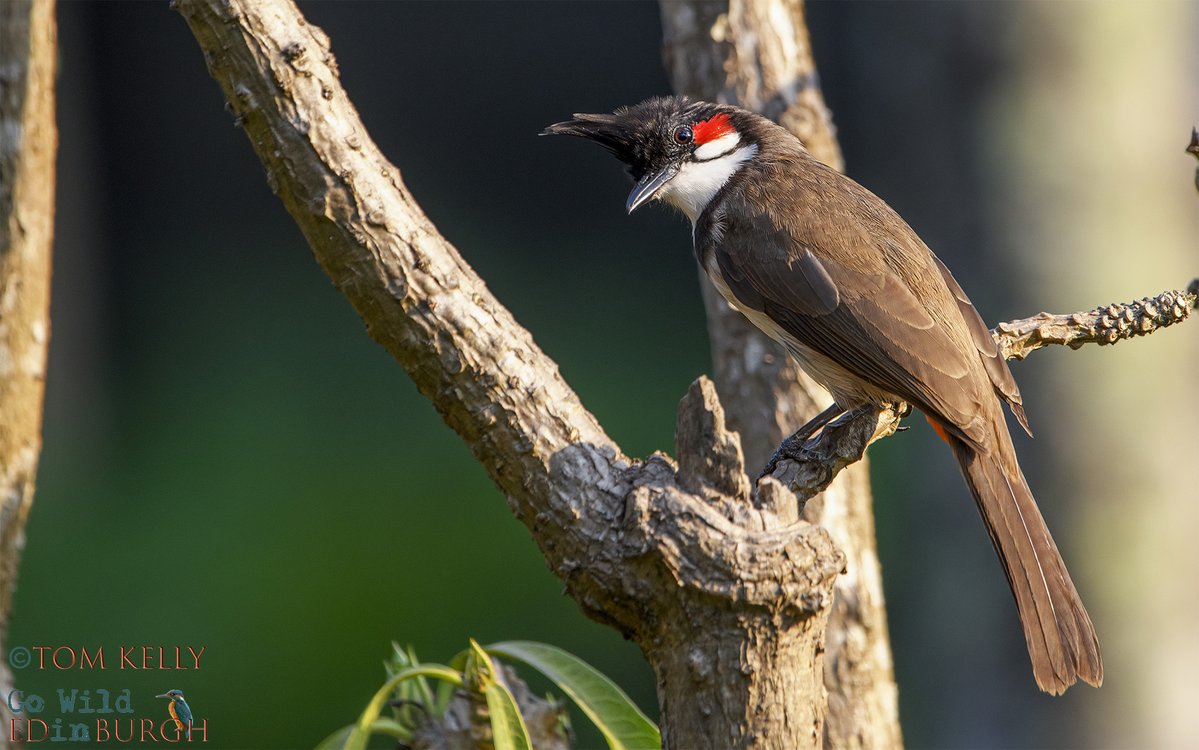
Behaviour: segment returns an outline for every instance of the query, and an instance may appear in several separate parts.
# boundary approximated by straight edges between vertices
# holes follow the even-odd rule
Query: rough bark
[[[668,747],[816,748],[820,741],[825,696],[818,680],[832,585],[845,562],[823,530],[799,521],[795,497],[769,482],[755,504],[711,385],[699,381],[683,404],[680,423],[697,427],[678,436],[689,456],[712,456],[678,467],[663,454],[639,462],[625,457],[558,374],[558,370],[423,215],[391,165],[371,141],[339,82],[328,38],[285,0],[182,0],[177,4],[263,165],[269,182],[307,238],[318,261],[362,317],[371,335],[396,358],[506,493],[513,512],[530,530],[550,566],[588,616],[613,626],[640,645],[658,678],[663,738]]]
[[[825,662],[825,683],[830,695],[826,744],[830,747],[890,748],[902,745],[897,698],[875,538],[868,465],[859,459],[867,443],[891,431],[877,432],[864,421],[848,433],[826,441],[824,451],[809,466],[780,467],[775,476],[790,484],[800,482],[824,490],[804,510],[804,518],[827,529],[848,557],[847,573],[837,580]],[[821,95],[801,0],[687,0],[661,3],[665,42],[665,61],[676,92],[703,99],[731,103],[760,112],[795,133],[813,155],[837,169],[844,167],[831,118]],[[784,351],[727,304],[700,273],[709,325],[716,381],[733,430],[739,431],[750,468],[763,466],[781,440],[829,404],[828,394],[804,374]],[[837,470],[848,467],[833,483]]]
[[[7,696],[13,685],[7,661],[7,629],[24,538],[24,526],[31,506],[40,451],[46,353],[49,334],[49,298],[57,136],[55,124],[54,76],[56,48],[56,31],[53,0],[10,0],[0,4],[0,694]],[[0,723],[7,728],[11,717],[6,703],[0,700]]]

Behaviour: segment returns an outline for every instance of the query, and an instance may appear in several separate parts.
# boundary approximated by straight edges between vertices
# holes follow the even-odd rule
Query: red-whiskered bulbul
[[[787,349],[800,365],[832,394],[834,405],[796,433],[809,436],[841,412],[860,406],[907,403],[919,408],[952,451],[970,488],[1014,595],[1038,687],[1057,695],[1080,679],[1099,687],[1103,671],[1097,635],[1018,464],[1000,400],[1006,403],[1025,430],[1029,430],[1018,388],[986,325],[950,272],[900,216],[872,192],[810,156],[796,136],[759,115],[733,107],[664,96],[608,114],[576,114],[572,120],[550,126],[542,133],[579,136],[599,143],[626,164],[635,184],[625,206],[629,212],[657,198],[681,210],[693,223],[694,251],[701,267],[727,302]]]

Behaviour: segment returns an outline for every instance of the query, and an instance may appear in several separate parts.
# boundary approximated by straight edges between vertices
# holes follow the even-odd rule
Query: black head
[[[582,137],[599,143],[627,165],[629,173],[637,184],[630,195],[626,207],[629,212],[653,198],[658,191],[678,173],[681,165],[689,161],[703,161],[717,155],[731,133],[733,144],[752,142],[757,116],[732,106],[693,101],[683,97],[656,97],[633,106],[619,109],[612,114],[575,114],[571,120],[551,125],[541,135],[563,134]]]

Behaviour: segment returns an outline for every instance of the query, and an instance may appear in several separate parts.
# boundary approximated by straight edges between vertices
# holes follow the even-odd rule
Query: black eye
[[[689,126],[684,126],[677,129],[674,134],[674,137],[677,143],[682,144],[687,144],[692,142],[694,136],[692,130]]]

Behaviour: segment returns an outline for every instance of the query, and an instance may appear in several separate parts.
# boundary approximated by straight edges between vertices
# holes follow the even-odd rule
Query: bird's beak
[[[635,185],[626,202],[626,210],[630,214],[638,207],[653,199],[659,190],[668,182],[678,174],[680,168],[678,164],[670,164],[658,171],[647,174]]]
[[[585,138],[599,144],[626,164],[636,164],[635,149],[635,128],[631,128],[627,120],[616,114],[575,114],[572,120],[554,124],[542,131],[541,135],[568,135]],[[641,205],[653,199],[659,190],[679,172],[679,164],[670,164],[660,170],[647,174],[638,181],[626,201],[626,209],[630,214]]]
[[[155,696],[155,697],[160,698],[167,698],[170,696],[166,693],[162,694],[160,694]]]

